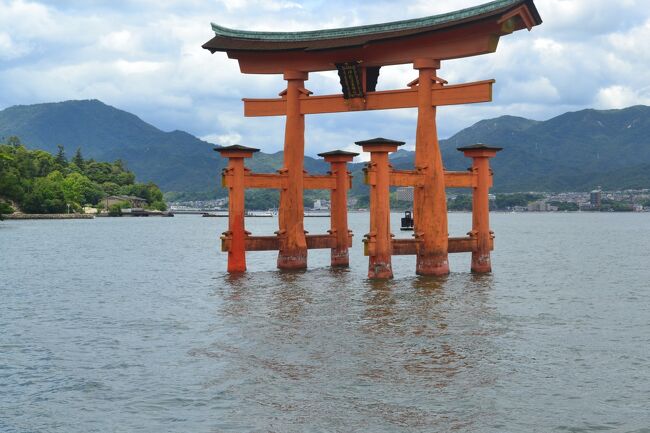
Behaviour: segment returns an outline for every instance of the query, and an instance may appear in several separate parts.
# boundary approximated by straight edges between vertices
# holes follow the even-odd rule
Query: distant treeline
[[[540,194],[526,193],[510,193],[506,194],[496,194],[496,199],[494,203],[495,208],[499,210],[508,210],[518,206],[524,207],[533,202],[543,198],[544,196]],[[460,211],[472,211],[472,196],[461,194],[452,199],[448,199],[447,205],[449,210]]]
[[[24,147],[18,137],[10,137],[4,144],[0,142],[0,214],[13,212],[8,200],[25,213],[63,213],[68,211],[81,211],[83,206],[97,206],[104,197],[111,195],[127,195],[140,197],[146,199],[151,209],[166,210],[162,192],[154,183],[135,183],[135,174],[126,169],[121,159],[114,162],[99,162],[92,159],[84,159],[79,148],[72,159],[68,160],[63,146],[58,145],[58,153],[54,155],[42,150],[29,150]]]

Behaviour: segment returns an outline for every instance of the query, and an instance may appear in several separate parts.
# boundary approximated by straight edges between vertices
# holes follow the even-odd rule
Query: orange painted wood
[[[366,96],[365,109],[360,107],[343,98],[342,94],[312,96],[301,96],[300,101],[300,109],[302,114],[316,114],[366,110],[413,108],[418,106],[418,90],[415,88],[385,91],[368,92]],[[432,104],[436,106],[486,102],[492,101],[492,86],[494,80],[483,81],[446,86],[432,89]],[[286,115],[286,98],[260,99],[244,98],[244,116],[249,117],[272,116]]]
[[[286,112],[286,99],[282,98],[243,98],[244,106],[244,117],[251,117],[274,116],[284,115]]]
[[[352,234],[348,227],[347,210],[347,195],[350,184],[351,177],[347,169],[347,162],[352,161],[353,155],[326,155],[324,160],[330,163],[332,176],[335,178],[335,188],[332,189],[330,195],[330,232],[335,239],[335,244],[331,251],[331,266],[336,267],[345,267],[349,266],[349,248],[351,245]]]
[[[390,179],[389,181],[391,186],[424,186],[424,176],[420,173],[413,170],[391,170],[390,175]]]
[[[477,177],[475,173],[470,171],[463,172],[455,171],[444,171],[445,181],[445,188],[472,188],[476,186],[477,181]]]
[[[381,41],[375,41],[362,46],[339,49],[311,51],[294,50],[277,52],[267,51],[246,51],[228,50],[228,58],[238,59],[241,72],[255,74],[279,74],[289,69],[309,72],[335,70],[335,64],[347,59],[361,60],[365,66],[381,66],[411,63],[414,58],[453,59],[495,52],[501,33],[501,25],[494,21],[483,21],[464,26],[456,26],[443,30]]]
[[[274,235],[270,236],[245,236],[245,251],[277,251],[280,247],[280,237]],[[332,234],[316,234],[312,235],[306,234],[306,241],[308,249],[334,249],[339,245],[336,236]],[[233,249],[232,238],[224,236],[222,239],[222,251],[229,252]],[[345,239],[345,247],[352,247],[352,235],[348,234]]]
[[[472,193],[472,230],[471,235],[477,239],[477,247],[472,256],[471,271],[477,273],[487,273],[491,272],[491,261],[490,252],[493,247],[493,234],[490,229],[489,222],[489,190],[492,181],[492,177],[488,159],[496,155],[496,151],[487,149],[476,149],[474,150],[465,150],[464,155],[472,158],[472,170],[477,176],[477,183]]]
[[[478,251],[478,242],[476,237],[468,236],[466,237],[452,237],[448,238],[448,253],[454,253],[471,252]],[[415,239],[398,239],[392,239],[393,251],[392,255],[417,255],[419,241]],[[487,246],[491,251],[493,248],[493,242],[491,238]]]
[[[517,8],[502,16],[502,18],[497,21],[500,24],[502,24],[501,29],[503,33],[511,32],[517,28],[517,23],[520,22],[530,31],[535,24],[535,20],[532,15],[529,9],[525,6],[521,6]],[[503,23],[507,23],[509,25],[504,26]]]
[[[448,228],[444,170],[438,140],[436,126],[436,109],[433,105],[432,89],[443,87],[437,79],[434,85],[436,66],[435,60],[425,58],[415,60],[414,67],[419,70],[419,78],[417,87],[418,95],[418,113],[416,135],[415,164],[416,169],[423,173],[424,181],[423,188],[414,188],[414,234],[420,243],[416,260],[416,273],[420,275],[444,275],[449,273],[448,256]]]
[[[245,184],[246,188],[252,188],[261,189],[265,188],[276,189],[280,189],[284,188],[287,183],[287,176],[285,175],[269,173],[247,173],[245,177]]]
[[[417,252],[419,241],[415,239],[407,239],[394,238],[392,241],[392,255],[413,255],[417,254]]]
[[[248,236],[246,239],[246,247],[247,251],[278,251],[280,247],[280,238],[277,236]]]
[[[307,189],[329,189],[327,190],[335,189],[337,184],[336,179],[333,175],[304,175],[304,188]]]
[[[282,170],[287,176],[286,188],[280,190],[279,227],[280,245],[277,262],[277,267],[281,269],[304,269],[307,265],[307,246],[303,221],[304,215],[303,200],[304,178],[304,133],[305,121],[304,116],[300,112],[300,101],[301,89],[304,89],[304,82],[307,78],[307,74],[297,71],[285,71],[285,80],[287,80],[285,137],[284,144],[284,165]]]
[[[308,249],[333,249],[336,245],[336,237],[331,234],[319,234],[315,235],[306,235]]]
[[[228,256],[227,271],[230,273],[246,272],[245,243],[245,236],[244,215],[245,211],[244,202],[244,158],[233,155],[229,157],[227,171],[233,184],[229,188],[229,208],[228,231],[223,235],[230,240],[230,247],[228,251]]]
[[[287,187],[288,183],[288,177],[282,174],[266,173],[246,173],[244,178],[245,182],[245,188],[262,189],[282,189]],[[336,180],[334,176],[330,175],[304,175],[304,189],[334,189],[336,186]],[[223,185],[227,187],[232,184],[232,175],[227,174],[223,174]]]
[[[455,253],[470,252],[477,251],[478,247],[477,241],[471,237],[450,237],[448,241],[449,247],[448,249],[449,253]],[[493,249],[493,245],[491,241],[488,246],[489,250]]]
[[[424,175],[413,170],[392,170],[390,174],[390,185],[403,187],[406,186],[424,186]],[[473,188],[476,184],[477,175],[469,171],[465,172],[453,171],[444,171],[445,188]],[[374,183],[374,177],[370,177],[369,181]]]
[[[375,146],[368,148],[364,147],[364,151],[371,151],[371,160],[368,166],[368,172],[374,172],[375,183],[370,185],[370,231],[365,237],[365,248],[369,253],[369,260],[368,279],[384,279],[393,277],[391,256],[392,252],[390,224],[389,177],[390,173],[388,152],[396,150],[398,146],[392,145],[390,146]]]

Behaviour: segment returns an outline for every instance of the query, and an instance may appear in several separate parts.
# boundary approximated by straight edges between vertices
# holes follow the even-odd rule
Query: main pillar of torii
[[[239,62],[241,73],[262,74],[283,74],[288,86],[276,99],[244,99],[244,116],[286,116],[283,172],[290,181],[281,191],[278,238],[279,242],[278,267],[286,269],[305,268],[307,261],[307,246],[303,223],[304,129],[304,115],[311,114],[418,107],[415,163],[418,179],[414,195],[414,227],[417,244],[417,274],[440,275],[448,272],[448,236],[444,170],[436,133],[436,109],[440,106],[491,101],[493,80],[451,85],[437,76],[441,61],[490,53],[496,50],[500,37],[525,28],[529,30],[542,23],[533,0],[498,0],[467,9],[423,18],[358,27],[301,32],[259,32],[236,30],[213,24],[214,37],[202,46],[212,52],[221,51]],[[375,91],[381,66],[412,63],[419,75],[405,89]],[[305,87],[309,72],[338,70],[343,94],[313,96]]]

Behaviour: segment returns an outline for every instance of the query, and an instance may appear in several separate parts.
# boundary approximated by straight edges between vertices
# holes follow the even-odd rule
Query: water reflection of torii
[[[222,249],[229,252],[229,272],[240,272],[246,269],[245,250],[279,250],[277,265],[282,269],[306,268],[308,248],[332,248],[333,265],[347,265],[347,249],[351,241],[346,219],[341,217],[347,210],[344,202],[332,209],[332,225],[329,235],[306,235],[303,223],[303,192],[304,188],[327,189],[345,197],[350,179],[342,173],[351,155],[341,155],[343,166],[324,176],[310,176],[303,171],[305,114],[328,113],[413,107],[418,109],[414,171],[400,171],[389,169],[387,156],[400,142],[381,138],[357,143],[372,154],[367,171],[367,182],[371,187],[371,228],[364,241],[366,254],[370,256],[369,278],[392,278],[391,254],[417,254],[416,273],[423,275],[441,275],[449,272],[448,252],[472,252],[472,271],[489,273],[492,235],[489,229],[487,194],[492,179],[488,161],[499,149],[481,145],[459,148],[474,161],[469,172],[444,172],[436,128],[436,110],[438,106],[491,101],[493,80],[451,85],[436,75],[442,61],[494,52],[501,36],[540,24],[541,19],[532,0],[498,0],[482,5],[450,13],[412,20],[348,28],[303,32],[254,32],[229,29],[213,24],[215,36],[202,46],[212,52],[223,51],[239,62],[241,73],[282,74],[288,86],[276,99],[244,99],[244,116],[286,116],[283,168],[276,174],[254,174],[244,169],[243,158],[252,156],[252,148],[217,148],[230,162],[224,174],[224,184],[229,187],[231,196],[242,198],[230,206],[229,231],[224,234]],[[280,188],[279,230],[276,236],[250,236],[244,229],[243,190],[247,188]],[[414,239],[391,240],[387,195],[389,186],[414,186]],[[448,238],[445,187],[464,187],[473,189],[473,227],[468,237]],[[381,66],[412,63],[419,76],[409,83],[407,89],[375,91]],[[338,70],[342,86],[342,94],[313,96],[304,86],[310,72]]]

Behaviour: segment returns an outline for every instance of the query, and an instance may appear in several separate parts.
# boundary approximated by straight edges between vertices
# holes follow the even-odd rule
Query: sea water
[[[228,220],[188,215],[171,218],[109,218],[63,221],[7,221],[0,223],[0,432],[17,432],[473,432],[650,432],[650,213],[491,214],[491,225],[496,234],[492,275],[471,275],[469,254],[450,255],[451,275],[439,279],[414,276],[415,258],[406,256],[393,257],[394,280],[377,282],[366,279],[367,258],[363,256],[361,240],[368,229],[368,213],[350,213],[350,226],[355,235],[350,269],[329,269],[329,250],[310,250],[308,271],[288,273],[275,270],[276,252],[249,252],[247,274],[229,277],[219,240]],[[276,218],[247,218],[247,229],[260,236],[277,230]],[[464,236],[471,224],[470,214],[450,214],[450,236]],[[329,219],[307,218],[306,227],[311,234],[326,233]],[[410,237],[398,231],[400,214],[391,215],[395,236]]]

